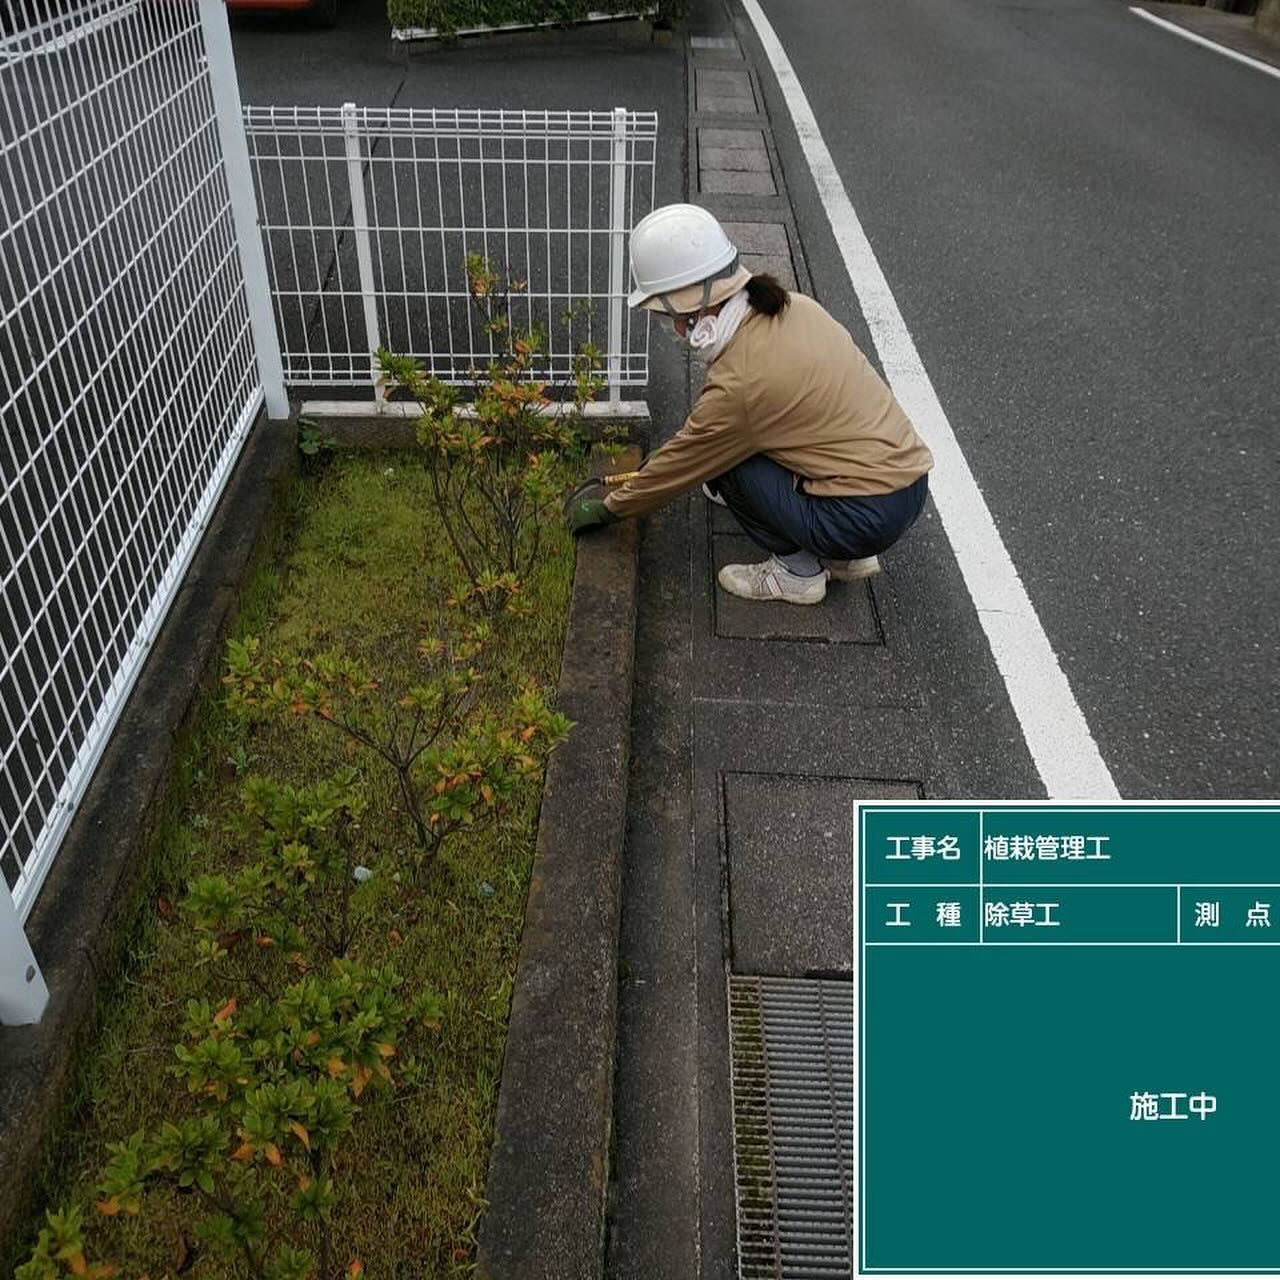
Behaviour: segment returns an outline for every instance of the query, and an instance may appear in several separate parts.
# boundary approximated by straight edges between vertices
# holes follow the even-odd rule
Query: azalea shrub
[[[483,370],[475,369],[468,399],[455,387],[423,373],[416,360],[381,349],[377,353],[384,389],[404,392],[423,407],[416,432],[438,512],[463,579],[456,602],[478,605],[485,614],[526,610],[521,585],[548,547],[549,521],[558,520],[560,500],[573,475],[581,469],[584,450],[579,428],[585,405],[602,390],[602,354],[587,342],[578,345],[571,378],[556,386],[533,372],[548,341],[543,330],[516,328],[511,301],[525,290],[525,281],[512,280],[482,256],[472,255],[466,261],[470,297],[495,353]]]
[[[241,1265],[254,1280],[335,1280],[339,1274],[360,1275],[363,1269],[332,1236],[332,1211],[341,1191],[334,1162],[368,1088],[395,1086],[391,1064],[413,1026],[438,1024],[440,1002],[429,992],[408,1000],[396,971],[337,959],[288,983],[278,994],[268,988],[245,1003],[233,996],[215,1009],[209,1000],[189,1001],[174,1071],[195,1104],[189,1113],[112,1145],[96,1211],[107,1216],[142,1214],[149,1200],[162,1194],[187,1198],[183,1245]]]
[[[403,1057],[410,1076],[421,1069],[405,1045],[439,1026],[443,1004],[430,990],[407,995],[395,967],[365,964],[347,955],[355,937],[350,911],[353,871],[346,832],[363,808],[350,771],[310,788],[251,779],[243,786],[241,824],[257,855],[233,875],[196,877],[189,886],[182,913],[191,930],[193,964],[207,966],[212,996],[188,1000],[171,1071],[186,1102],[176,1099],[171,1118],[110,1144],[93,1211],[107,1219],[154,1214],[180,1222],[175,1265],[182,1272],[196,1256],[218,1258],[255,1280],[335,1280],[362,1275],[363,1267],[334,1237],[331,1213],[342,1192],[337,1156],[368,1090],[395,1089],[394,1060]],[[86,1252],[83,1205],[73,1204],[48,1213],[31,1258],[16,1271],[17,1280],[107,1279],[119,1273],[110,1261],[91,1261]]]
[[[403,811],[412,828],[416,846],[408,871],[421,884],[437,863],[441,848],[454,834],[484,826],[507,813],[523,780],[539,776],[549,753],[567,736],[571,722],[550,708],[535,686],[518,691],[499,712],[482,706],[475,697],[483,675],[475,664],[488,633],[483,624],[471,627],[461,641],[452,644],[440,636],[423,638],[418,649],[424,665],[424,681],[399,691],[388,690],[357,661],[333,652],[310,658],[292,654],[266,659],[255,636],[229,642],[227,683],[232,711],[316,719],[394,771]]]

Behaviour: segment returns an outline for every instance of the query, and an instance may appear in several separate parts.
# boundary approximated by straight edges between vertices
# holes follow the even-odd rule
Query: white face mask
[[[737,331],[749,308],[748,296],[744,287],[721,304],[717,314],[687,314],[682,317],[686,326],[683,338],[675,328],[675,318],[667,311],[657,312],[666,331],[677,344],[688,346],[703,363],[711,365]]]
[[[716,315],[703,315],[689,332],[687,340],[699,359],[709,365],[715,361],[736,333],[749,309],[749,300],[746,290],[741,289],[725,301]]]

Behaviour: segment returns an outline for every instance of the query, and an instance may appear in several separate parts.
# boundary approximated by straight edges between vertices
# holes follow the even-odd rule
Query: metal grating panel
[[[854,1012],[853,983],[841,981],[730,976],[729,985],[739,1280],[832,1280],[853,1275]]]

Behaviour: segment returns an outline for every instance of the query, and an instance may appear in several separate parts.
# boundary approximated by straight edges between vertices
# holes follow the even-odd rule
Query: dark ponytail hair
[[[768,316],[776,316],[790,301],[788,290],[771,274],[752,275],[745,286],[750,304],[754,310]]]

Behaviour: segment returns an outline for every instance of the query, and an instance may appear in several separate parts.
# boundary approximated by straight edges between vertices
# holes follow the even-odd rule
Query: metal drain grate
[[[730,976],[729,984],[739,1280],[834,1280],[852,1275],[853,1241],[854,1013],[853,984],[839,981]]]

